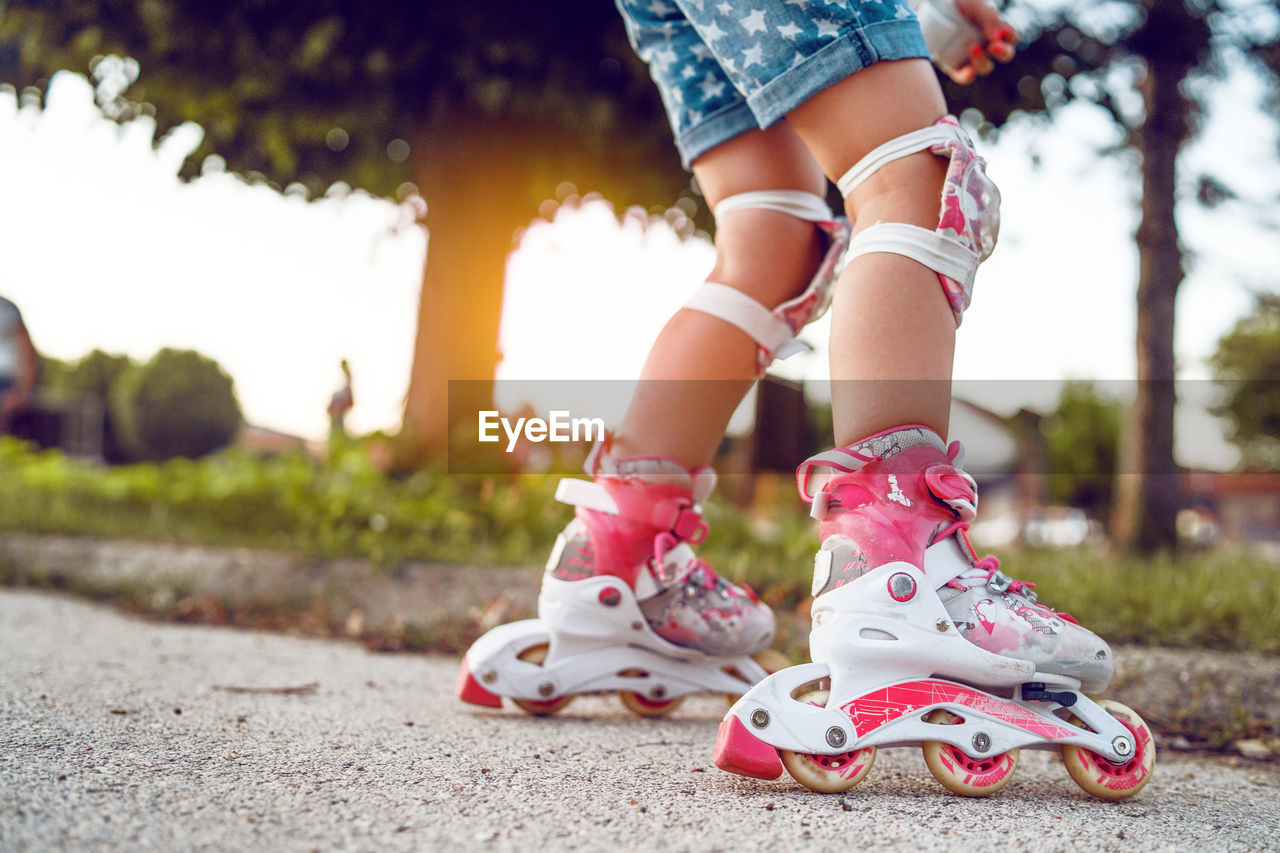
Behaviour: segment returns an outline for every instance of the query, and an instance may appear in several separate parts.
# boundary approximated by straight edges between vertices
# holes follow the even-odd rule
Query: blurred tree
[[[1273,471],[1280,470],[1280,294],[1259,294],[1254,312],[1240,319],[1231,331],[1221,338],[1210,362],[1214,377],[1225,393],[1223,402],[1214,409],[1214,414],[1226,417],[1231,427],[1231,440],[1241,449],[1245,468]]]
[[[1118,401],[1101,395],[1091,381],[1071,381],[1064,385],[1054,411],[1039,422],[1045,446],[1050,502],[1082,508],[1095,518],[1105,518],[1111,509],[1118,454],[1123,405]]]
[[[69,364],[59,363],[58,367],[48,370],[44,376],[45,384],[58,389],[84,394],[93,394],[105,400],[114,382],[133,363],[127,356],[110,354],[96,349],[77,361]]]
[[[622,204],[669,205],[690,187],[673,151],[656,92],[629,47],[616,10],[605,0],[392,3],[385,0],[262,0],[229,4],[174,0],[9,0],[0,6],[0,80],[41,89],[58,68],[92,72],[104,112],[121,120],[142,113],[154,116],[160,133],[189,120],[204,127],[205,139],[186,169],[189,177],[215,152],[234,172],[282,184],[298,182],[317,194],[337,180],[397,199],[419,191],[430,205],[430,258],[420,301],[418,338],[404,424],[411,463],[442,453],[448,428],[446,381],[452,379],[491,380],[497,359],[496,340],[503,269],[515,232],[534,218],[542,201],[571,192],[566,181]]]
[[[136,460],[160,460],[178,457],[198,457],[223,447],[234,439],[242,423],[240,408],[235,398],[232,381],[216,362],[193,351],[164,348],[145,364],[130,364],[111,386],[109,405],[111,418],[121,442]]]
[[[1180,201],[1194,198],[1209,207],[1231,199],[1231,191],[1213,175],[1179,175],[1178,155],[1200,128],[1204,110],[1205,80],[1221,76],[1230,63],[1252,67],[1271,81],[1275,106],[1280,67],[1280,5],[1274,0],[1093,0],[1079,3],[1015,2],[1013,14],[1026,22],[1026,43],[1012,64],[975,89],[969,102],[997,125],[1015,108],[1053,114],[1072,101],[1088,101],[1103,109],[1124,132],[1123,146],[1138,156],[1142,205],[1136,239],[1139,261],[1137,296],[1137,390],[1125,424],[1119,466],[1127,475],[1119,477],[1111,535],[1123,547],[1144,552],[1176,545],[1176,516],[1181,504],[1180,479],[1173,453],[1174,382],[1174,309],[1177,290],[1184,276],[1184,255],[1174,214]],[[965,104],[961,91],[949,85],[948,97]]]

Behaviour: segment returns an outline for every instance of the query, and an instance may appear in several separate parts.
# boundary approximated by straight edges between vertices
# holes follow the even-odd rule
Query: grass
[[[1010,555],[1003,565],[1009,575],[1034,581],[1044,601],[1055,609],[1068,612],[1110,642],[1222,650],[1249,650],[1275,654],[1280,652],[1280,565],[1242,550],[1224,549],[1191,554],[1175,559],[1167,555],[1148,558],[1116,557],[1097,550],[1075,549],[1056,551],[1031,551]]]
[[[405,478],[389,478],[370,466],[358,445],[323,467],[300,455],[260,458],[235,450],[198,460],[114,467],[95,466],[0,437],[0,530],[277,549],[324,557],[357,557],[386,568],[417,561],[480,565],[540,565],[570,511],[553,500],[556,476],[462,477],[427,471]],[[1070,613],[1110,642],[1280,653],[1280,565],[1241,551],[1222,550],[1148,559],[1109,556],[1101,550],[1000,552],[1006,573],[1034,583],[1046,604]],[[698,552],[728,578],[749,583],[776,609],[802,608],[808,596],[816,532],[798,502],[785,495],[765,518],[745,514],[713,499],[706,512],[712,534]]]

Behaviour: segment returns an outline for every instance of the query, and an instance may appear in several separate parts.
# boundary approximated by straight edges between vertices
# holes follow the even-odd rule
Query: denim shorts
[[[748,130],[771,126],[814,94],[877,61],[929,57],[920,28],[905,0],[614,0],[626,23],[629,39],[658,86],[685,167],[712,148]]]

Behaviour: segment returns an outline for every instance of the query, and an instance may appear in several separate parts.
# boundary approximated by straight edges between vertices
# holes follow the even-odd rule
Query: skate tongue
[[[659,534],[654,543],[653,568],[653,579],[657,582],[659,589],[668,589],[684,582],[698,567],[700,562],[692,549],[683,542],[679,542],[668,534]]]

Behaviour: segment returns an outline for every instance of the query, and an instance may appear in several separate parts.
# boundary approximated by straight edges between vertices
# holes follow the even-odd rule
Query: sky
[[[178,181],[179,164],[201,139],[198,127],[184,126],[158,142],[146,117],[120,127],[100,117],[84,77],[56,74],[43,104],[0,90],[0,292],[20,305],[38,347],[48,355],[73,360],[96,348],[146,359],[162,346],[193,348],[218,360],[231,375],[249,422],[314,439],[324,435],[328,397],[340,385],[339,360],[351,361],[357,402],[348,422],[354,430],[396,429],[410,369],[421,270],[430,239],[411,209],[339,187],[317,201],[244,182],[210,161],[194,182]],[[1126,380],[1134,377],[1136,180],[1131,158],[1097,153],[1117,142],[1116,130],[1094,110],[1070,107],[1054,125],[1019,121],[992,143],[980,143],[1004,198],[1000,247],[979,273],[974,302],[957,336],[957,386],[998,411],[1029,403],[1049,407],[1060,379]],[[672,228],[595,203],[567,204],[530,227],[510,260],[500,344],[505,357],[499,377],[523,379],[634,378],[655,333],[710,269],[714,250],[702,239],[680,241]],[[1180,378],[1204,380],[1214,343],[1251,305],[1251,289],[1279,290],[1277,129],[1261,110],[1262,84],[1238,72],[1216,89],[1204,134],[1181,161],[1186,175],[1207,169],[1250,198],[1209,213],[1184,204],[1178,212],[1184,241],[1194,254],[1179,299],[1177,339]],[[1187,405],[1178,450],[1183,463],[1228,468],[1235,460],[1216,428]],[[819,397],[826,374],[825,319],[805,331],[816,351],[776,365],[778,373],[812,383]],[[1208,394],[1207,383],[1191,383],[1185,397]]]

